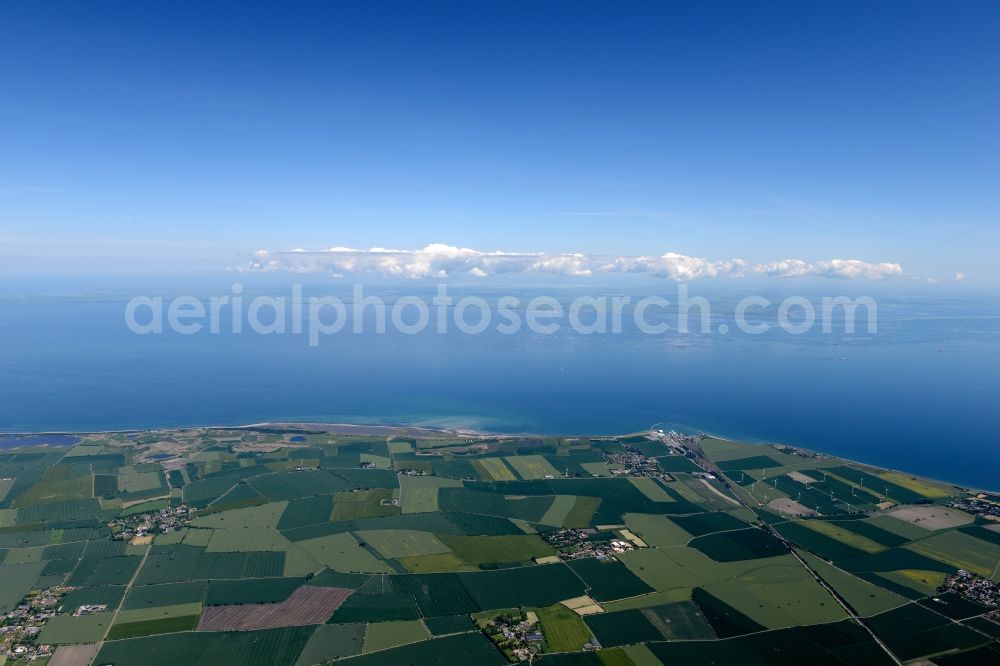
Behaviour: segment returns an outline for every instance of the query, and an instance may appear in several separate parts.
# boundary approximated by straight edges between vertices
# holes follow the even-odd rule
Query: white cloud
[[[741,259],[734,259],[723,261],[711,261],[704,258],[688,256],[672,252],[655,257],[642,256],[636,257],[617,257],[610,262],[601,266],[601,271],[612,272],[645,273],[675,280],[686,280],[724,275],[735,277],[742,275],[749,263]]]
[[[759,265],[752,268],[753,272],[771,276],[790,277],[803,276],[807,275],[842,278],[859,278],[876,280],[903,275],[902,267],[897,263],[884,262],[880,263],[872,263],[854,259],[835,259],[810,263],[797,259],[786,259],[779,261]]]
[[[961,272],[956,272],[953,279],[956,282],[961,282],[965,281],[966,277],[965,273]]]
[[[254,254],[252,260],[239,270],[258,271],[286,271],[302,273],[329,273],[337,276],[370,273],[412,279],[441,278],[463,274],[478,278],[504,274],[541,273],[580,277],[592,276],[595,272],[645,274],[678,281],[722,277],[736,278],[751,275],[790,277],[811,276],[862,279],[881,279],[904,275],[899,263],[870,263],[855,259],[834,259],[809,263],[799,259],[788,259],[762,264],[754,264],[739,258],[715,260],[669,252],[656,256],[632,256],[600,257],[576,253],[554,254],[521,252],[484,251],[435,243],[418,250],[405,250],[376,247],[366,250],[344,247],[334,247],[319,251],[296,250],[274,252],[261,250]]]

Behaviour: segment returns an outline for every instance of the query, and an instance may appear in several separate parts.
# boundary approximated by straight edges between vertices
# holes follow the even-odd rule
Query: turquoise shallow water
[[[1000,324],[989,304],[896,301],[881,305],[880,332],[875,336],[701,335],[648,337],[632,331],[620,335],[584,336],[567,331],[554,335],[372,334],[341,334],[310,348],[302,337],[219,334],[136,336],[125,327],[121,299],[8,299],[0,303],[0,430],[9,432],[94,430],[247,423],[283,420],[410,423],[511,432],[570,433],[615,433],[643,429],[658,421],[735,437],[791,443],[863,461],[984,488],[1000,488],[996,477],[1000,423]]]

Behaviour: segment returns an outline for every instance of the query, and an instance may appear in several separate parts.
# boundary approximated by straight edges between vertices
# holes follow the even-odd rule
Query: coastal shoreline
[[[267,428],[294,428],[309,429],[336,434],[372,435],[389,434],[395,430],[397,436],[408,436],[416,438],[453,437],[488,437],[507,438],[528,437],[597,438],[621,437],[650,433],[652,429],[627,432],[605,433],[508,433],[480,430],[408,425],[400,423],[353,423],[314,421],[265,421],[238,425],[197,425],[173,427],[138,428],[102,430],[43,431],[25,432],[0,431],[0,438],[142,433],[177,430],[247,430]],[[783,442],[739,438],[695,429],[691,429],[697,434],[722,441],[772,447],[781,446],[827,458],[834,458],[860,466],[921,478],[955,487],[971,493],[996,493],[1000,491],[985,489],[892,467],[858,460],[840,455]],[[51,447],[73,446],[73,443]]]

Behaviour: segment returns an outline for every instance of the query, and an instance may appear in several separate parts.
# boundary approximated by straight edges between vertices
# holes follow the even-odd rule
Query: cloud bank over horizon
[[[750,276],[783,277],[800,277],[813,276],[833,278],[877,280],[904,276],[904,271],[899,263],[837,258],[812,262],[799,259],[786,259],[765,263],[755,263],[739,258],[715,260],[669,252],[656,256],[614,256],[573,253],[549,253],[484,251],[435,243],[418,250],[406,250],[375,247],[366,250],[342,247],[316,251],[300,249],[281,251],[261,250],[255,253],[251,261],[239,267],[240,271],[284,271],[298,273],[328,273],[337,277],[355,274],[369,274],[412,279],[440,279],[462,274],[482,279],[491,276],[519,274],[547,274],[578,277],[615,273],[643,274],[678,281],[717,277],[738,278]]]

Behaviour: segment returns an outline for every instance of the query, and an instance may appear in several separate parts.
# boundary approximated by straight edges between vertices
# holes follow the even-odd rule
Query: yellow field
[[[922,570],[896,570],[898,571],[880,572],[877,575],[890,581],[909,587],[927,595],[933,595],[941,584],[943,584],[946,574],[941,572]]]
[[[489,475],[492,480],[499,481],[511,481],[516,480],[516,476],[501,458],[482,458],[474,461],[474,465],[478,466]]]
[[[912,477],[898,472],[884,472],[878,475],[890,482],[930,498],[945,497],[954,494],[954,491],[943,485],[926,480]]]
[[[526,455],[524,456],[517,456],[505,457],[504,459],[509,466],[518,472],[522,479],[540,479],[548,477],[553,478],[561,476],[561,473],[552,466],[545,458],[540,455]]]

